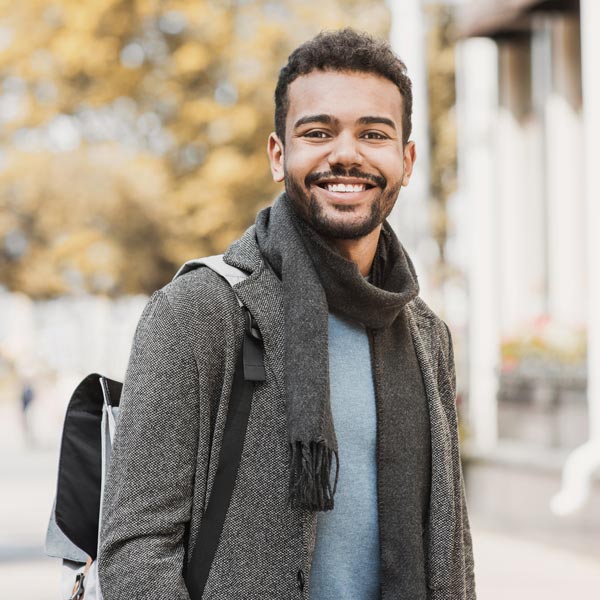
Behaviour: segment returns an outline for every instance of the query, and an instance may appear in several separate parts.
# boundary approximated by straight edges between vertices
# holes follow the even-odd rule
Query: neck
[[[367,276],[370,272],[376,252],[381,229],[381,225],[367,235],[358,239],[336,239],[330,240],[340,255],[356,264],[362,276]]]

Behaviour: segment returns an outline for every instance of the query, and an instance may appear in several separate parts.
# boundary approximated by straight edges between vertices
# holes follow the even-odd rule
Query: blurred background
[[[403,190],[390,220],[416,263],[423,298],[448,322],[453,333],[458,375],[461,444],[474,539],[477,582],[481,599],[594,598],[600,583],[600,321],[599,216],[595,186],[600,147],[600,71],[592,63],[600,54],[600,3],[595,0],[481,0],[477,1],[375,0],[23,0],[18,3],[0,0],[0,596],[42,600],[58,598],[59,563],[43,555],[43,540],[54,493],[62,420],[71,392],[82,377],[93,370],[122,380],[135,326],[148,295],[169,281],[179,265],[189,258],[221,252],[252,223],[257,210],[271,202],[279,190],[271,181],[265,149],[272,126],[274,80],[292,48],[322,30],[350,25],[388,39],[406,63],[414,88],[414,134],[419,159],[409,188]]]

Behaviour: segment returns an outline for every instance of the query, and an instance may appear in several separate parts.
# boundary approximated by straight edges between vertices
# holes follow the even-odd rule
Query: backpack
[[[98,553],[102,496],[114,436],[118,423],[122,383],[94,373],[84,378],[72,394],[65,417],[61,442],[56,495],[49,522],[46,539],[45,550],[48,555],[62,559],[61,600],[103,600],[98,581],[96,557]],[[200,600],[217,547],[238,471],[249,414],[254,381],[265,381],[262,340],[256,324],[251,314],[236,295],[245,316],[244,340],[236,366],[217,470],[211,494],[196,539],[203,541],[192,549],[189,569],[184,574],[191,600]],[[232,286],[247,277],[246,273],[225,263],[220,255],[185,262],[173,279],[204,265],[217,273]]]

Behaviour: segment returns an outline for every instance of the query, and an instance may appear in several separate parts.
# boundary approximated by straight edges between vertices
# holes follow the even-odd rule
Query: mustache
[[[315,172],[308,174],[305,178],[305,184],[307,187],[320,181],[330,179],[334,177],[353,177],[366,180],[383,189],[387,185],[387,181],[385,177],[363,172],[355,168],[348,169],[340,168],[334,168],[328,172]]]

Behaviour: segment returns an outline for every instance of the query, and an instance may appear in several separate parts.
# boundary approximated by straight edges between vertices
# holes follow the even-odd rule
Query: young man
[[[263,339],[266,380],[255,385],[245,441],[233,493],[202,597],[213,599],[337,599],[468,600],[475,599],[472,552],[459,457],[455,405],[455,379],[451,338],[447,327],[418,296],[417,277],[410,259],[386,221],[402,186],[408,185],[416,154],[410,140],[412,95],[405,67],[386,44],[348,29],[319,35],[295,50],[281,71],[275,95],[275,132],[269,137],[268,150],[274,180],[285,182],[285,193],[257,216],[256,224],[226,251],[225,261],[249,274],[234,290],[255,319]],[[234,372],[244,330],[243,313],[230,286],[211,270],[203,267],[184,275],[153,295],[138,326],[123,392],[121,414],[105,495],[99,573],[105,600],[188,600],[183,576],[195,545],[204,543],[196,536],[214,481]]]

